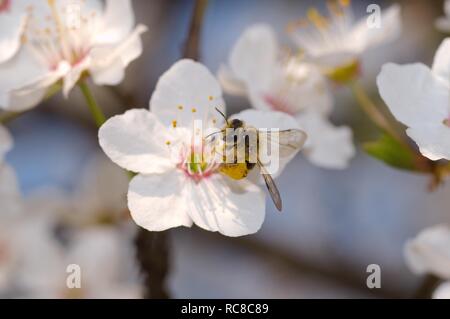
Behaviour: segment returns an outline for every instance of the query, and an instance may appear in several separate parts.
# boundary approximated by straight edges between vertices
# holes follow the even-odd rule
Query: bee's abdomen
[[[249,169],[247,168],[247,164],[245,163],[237,163],[233,164],[222,164],[219,170],[223,174],[235,180],[240,180],[246,177],[247,177]]]

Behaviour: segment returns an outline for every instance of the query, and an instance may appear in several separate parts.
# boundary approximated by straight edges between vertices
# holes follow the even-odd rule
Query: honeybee
[[[221,134],[222,150],[221,155],[223,159],[219,169],[221,173],[235,180],[240,180],[246,178],[250,172],[256,167],[258,167],[266,185],[273,202],[278,211],[282,212],[282,200],[278,189],[270,173],[269,173],[260,157],[260,150],[263,146],[263,142],[275,144],[278,149],[279,160],[288,159],[297,153],[303,146],[307,138],[307,134],[303,131],[298,129],[290,129],[273,132],[267,131],[261,131],[251,126],[247,125],[244,121],[237,119],[233,119],[229,120],[218,108],[217,110],[224,118],[227,124],[220,131],[208,136],[207,138],[213,135]]]

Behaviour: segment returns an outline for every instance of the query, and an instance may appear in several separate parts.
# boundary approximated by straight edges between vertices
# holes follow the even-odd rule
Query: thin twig
[[[186,40],[183,51],[183,57],[192,59],[197,61],[201,59],[200,47],[202,28],[204,17],[208,4],[208,0],[197,0],[195,6],[194,10],[187,39]]]

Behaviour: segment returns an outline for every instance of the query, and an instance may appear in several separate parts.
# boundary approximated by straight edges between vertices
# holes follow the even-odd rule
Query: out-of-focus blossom
[[[425,274],[432,274],[446,280],[450,280],[450,252],[449,248],[450,244],[450,227],[447,225],[438,225],[433,227],[426,229],[419,233],[417,237],[408,241],[405,247],[405,258],[408,266],[414,273],[422,275]],[[450,298],[450,288],[449,290],[450,281],[447,281],[438,287],[433,296],[435,298]]]
[[[450,39],[445,39],[436,53],[432,69],[420,63],[405,65],[398,65],[390,63],[383,66],[382,70],[377,79],[378,88],[381,96],[397,120],[401,122],[408,127],[406,132],[418,145],[422,154],[431,160],[450,159],[450,97],[449,93],[450,83]]]
[[[335,0],[328,2],[329,17],[325,17],[315,8],[308,9],[307,17],[292,24],[289,27],[292,38],[299,48],[305,52],[308,58],[317,63],[330,78],[340,80],[351,78],[352,74],[358,71],[359,57],[367,50],[394,40],[400,35],[401,29],[400,5],[393,5],[381,13],[378,22],[376,16],[363,18],[355,22],[350,0]]]
[[[446,33],[450,33],[450,0],[445,0],[444,5],[444,10],[445,16],[441,17],[440,17],[436,20],[435,25],[438,30]]]
[[[333,107],[333,98],[325,78],[317,67],[302,61],[301,57],[291,56],[283,57],[282,50],[278,44],[274,32],[268,25],[258,24],[248,28],[238,40],[231,52],[228,66],[220,66],[219,77],[224,88],[228,93],[246,95],[249,99],[254,108],[261,110],[271,110],[284,112],[295,117],[303,130],[307,132],[309,138],[304,149],[305,156],[317,166],[333,169],[341,169],[347,167],[348,163],[355,153],[352,138],[352,131],[347,127],[334,127],[328,119]]]
[[[0,5],[0,64],[8,60],[18,52],[21,42],[21,37],[25,29],[26,24],[27,10],[26,11],[27,5],[32,1],[26,0],[1,0]]]
[[[3,161],[6,154],[8,152],[11,150],[13,144],[11,135],[10,134],[7,130],[6,128],[1,125],[0,126],[0,166]]]
[[[12,168],[4,163],[0,163],[0,293],[3,293],[11,284],[11,276],[14,271],[19,258],[17,249],[18,223],[22,209],[22,199],[15,174]]]
[[[46,218],[37,218],[31,212],[27,210],[19,188],[18,182],[15,173],[13,169],[3,161],[4,154],[12,147],[12,139],[8,132],[2,127],[0,127],[0,295],[7,297],[14,296],[14,293],[22,288],[18,280],[21,267],[34,263],[33,255],[37,255],[39,251],[44,248],[54,247],[55,241],[52,237],[51,220]],[[45,264],[46,260],[40,260],[41,264]]]
[[[224,112],[224,103],[220,86],[212,74],[201,64],[188,60],[183,60],[178,62],[161,77],[150,102],[150,111],[142,109],[131,110],[122,115],[111,118],[99,131],[100,145],[113,162],[130,171],[139,173],[130,183],[128,195],[128,206],[134,219],[137,224],[151,231],[160,231],[179,226],[190,227],[193,223],[206,230],[219,232],[228,236],[239,236],[255,233],[261,227],[265,214],[265,196],[261,189],[246,179],[235,181],[219,173],[219,165],[215,159],[209,157],[196,140],[202,141],[204,137],[198,126],[200,120],[203,130],[222,127],[223,121],[216,108]],[[284,126],[274,119],[270,128]],[[284,115],[283,119],[290,116]]]
[[[22,200],[18,184],[14,170],[4,160],[6,153],[10,151],[13,145],[12,137],[5,127],[0,125],[0,216],[13,215],[18,214],[21,209],[21,200]]]
[[[108,0],[104,3],[99,0],[67,0],[27,1],[16,1],[6,1],[6,8],[0,14],[0,20],[5,19],[12,20],[5,29],[1,30],[0,44],[3,50],[0,59],[0,107],[7,110],[20,111],[36,106],[55,86],[61,85],[66,97],[79,80],[89,74],[97,85],[116,85],[122,81],[126,67],[142,53],[141,34],[147,30],[142,24],[134,28],[134,15],[130,0]]]
[[[134,263],[134,250],[130,242],[123,237],[120,231],[111,227],[96,227],[77,232],[64,249],[55,250],[50,246],[40,247],[39,254],[22,268],[19,276],[20,286],[24,292],[24,296],[30,298],[92,299],[117,298],[124,299],[141,298],[141,290],[138,273]],[[68,285],[68,277],[71,273],[72,269],[80,270],[80,287]],[[72,265],[77,268],[67,268]]]
[[[72,212],[65,218],[72,224],[80,226],[99,224],[108,225],[119,225],[126,220],[129,215],[126,202],[127,189],[129,182],[129,178],[126,172],[118,167],[113,163],[103,154],[98,154],[90,161],[82,174],[79,182],[71,199],[71,207]]]

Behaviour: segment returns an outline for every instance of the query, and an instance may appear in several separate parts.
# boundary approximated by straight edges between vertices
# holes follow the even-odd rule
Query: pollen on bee
[[[172,127],[175,128],[177,127],[177,122],[178,121],[174,120],[172,122]]]

